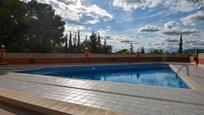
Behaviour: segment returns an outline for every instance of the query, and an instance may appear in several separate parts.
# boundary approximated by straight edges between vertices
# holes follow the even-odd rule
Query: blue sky
[[[56,12],[56,14],[60,15],[66,23],[65,30],[66,28],[65,34],[70,31],[74,31],[81,30],[82,36],[84,40],[86,35],[90,35],[92,31],[98,32],[102,35],[104,39],[107,39],[107,43],[113,46],[113,51],[117,51],[124,48],[129,48],[131,43],[133,43],[134,51],[136,51],[142,47],[149,51],[153,49],[161,49],[170,51],[174,50],[175,51],[178,47],[179,38],[180,34],[183,34],[184,44],[184,49],[193,48],[204,48],[204,11],[199,9],[192,4],[187,2],[186,0],[37,0],[40,2],[50,4],[52,5]]]

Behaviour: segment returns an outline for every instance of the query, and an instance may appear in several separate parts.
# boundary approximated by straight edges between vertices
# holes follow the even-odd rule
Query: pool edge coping
[[[190,78],[194,76],[189,75],[189,77],[184,70],[182,70],[179,72],[177,72],[178,67],[177,69],[175,66],[175,64],[169,64],[170,68],[177,74],[178,74],[181,79],[191,88],[189,89],[196,90],[201,90],[203,89],[199,86],[201,85],[196,84],[195,81],[194,81]]]
[[[123,115],[123,113],[115,112],[108,110],[97,108],[87,106],[78,104],[71,103],[69,102],[65,102],[48,98],[38,96],[29,94],[21,91],[14,91],[9,89],[9,90],[4,88],[0,88],[0,101],[10,104],[15,106],[24,108],[25,109],[35,111],[40,113],[54,115],[58,114],[63,115],[70,115],[78,113],[79,114],[86,114],[90,111],[87,110],[91,110],[99,112],[100,113],[104,113],[108,115]],[[40,103],[36,103],[40,101],[46,101],[46,104]],[[55,109],[60,107],[64,107],[60,109]],[[72,107],[72,109],[67,109],[68,107]],[[95,115],[99,114],[95,112],[95,114],[93,115]],[[54,102],[56,105],[51,104]],[[51,106],[52,105],[54,106]]]

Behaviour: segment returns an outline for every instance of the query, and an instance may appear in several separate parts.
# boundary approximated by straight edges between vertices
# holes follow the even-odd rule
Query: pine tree
[[[181,33],[180,38],[179,49],[178,53],[181,54],[182,54],[183,50],[183,42],[182,35]]]

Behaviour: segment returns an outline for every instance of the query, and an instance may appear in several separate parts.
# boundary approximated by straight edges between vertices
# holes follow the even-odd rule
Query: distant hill
[[[195,48],[191,49],[187,49],[183,51],[185,52],[187,52],[191,53],[195,51]],[[203,49],[199,49],[199,51],[200,53],[204,53],[204,47]]]

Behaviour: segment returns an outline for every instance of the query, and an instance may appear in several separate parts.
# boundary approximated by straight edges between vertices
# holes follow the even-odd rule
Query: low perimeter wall
[[[119,62],[123,63],[142,62],[161,62],[164,58],[161,57],[163,56],[143,56],[137,57],[137,55],[125,55],[127,56],[122,55],[96,54],[91,54],[89,58],[88,59],[83,57],[83,54],[81,54],[75,55],[77,54],[69,55],[45,55],[41,56],[38,54],[31,54],[27,55],[23,54],[19,55],[15,54],[6,54],[6,56],[4,60],[9,64],[62,64],[85,63],[121,63]],[[166,58],[165,56],[165,61],[170,62],[191,62],[191,58],[187,57],[179,56],[167,56]]]
[[[204,64],[204,57],[200,57],[202,58],[199,58],[199,64]]]
[[[204,64],[204,57],[199,57],[198,60],[199,65],[200,64]],[[190,57],[190,62],[193,63],[197,63],[194,61],[194,57]]]

